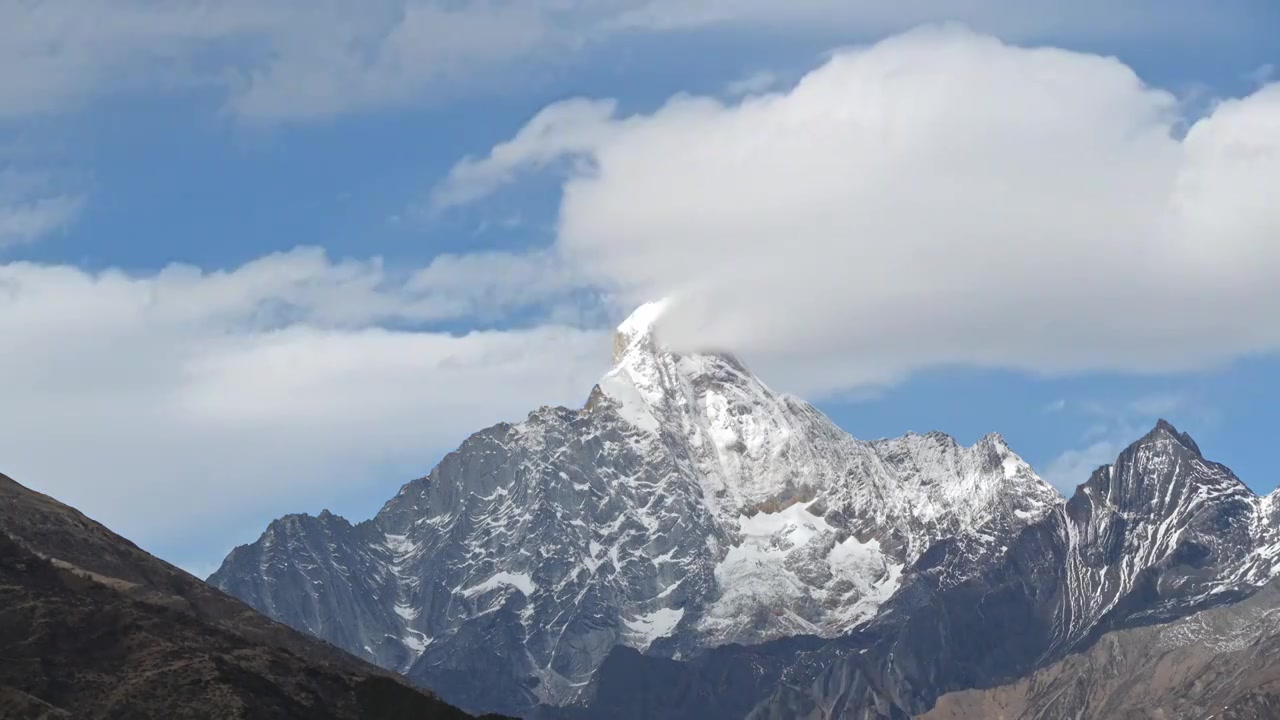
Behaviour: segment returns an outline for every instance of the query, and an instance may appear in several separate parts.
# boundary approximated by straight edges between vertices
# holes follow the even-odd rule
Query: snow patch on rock
[[[668,636],[674,632],[686,612],[683,608],[661,608],[652,612],[634,617],[626,621],[627,633],[627,639],[630,645],[643,652],[657,639]]]
[[[537,588],[529,575],[524,573],[513,573],[502,571],[495,574],[479,584],[464,589],[462,593],[466,598],[478,595],[506,586],[512,587],[527,596],[532,595]]]

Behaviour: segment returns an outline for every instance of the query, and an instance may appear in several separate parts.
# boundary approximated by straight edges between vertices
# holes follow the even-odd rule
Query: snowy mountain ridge
[[[728,643],[750,644],[796,635],[837,636],[868,622],[899,587],[905,570],[941,538],[960,538],[967,558],[949,566],[955,583],[1006,549],[1010,537],[1063,502],[996,434],[966,449],[941,432],[868,442],[854,439],[809,404],[771,390],[729,354],[673,354],[653,334],[663,305],[651,303],[618,327],[613,365],[580,409],[542,407],[518,424],[500,424],[474,434],[424,478],[407,483],[372,519],[353,526],[335,515],[289,516],[273,523],[256,543],[235,549],[210,581],[273,617],[426,684],[464,707],[518,713],[536,705],[574,703],[612,647],[620,645],[679,659]]]
[[[1184,571],[1155,579],[1153,591],[1167,601],[1155,603],[1143,611],[1154,616],[1170,612],[1167,603],[1185,608],[1206,603],[1214,596],[1261,586],[1280,572],[1280,528],[1273,510],[1279,493],[1257,496],[1225,466],[1206,460],[1195,441],[1162,419],[1150,433],[1124,451],[1114,464],[1101,467],[1062,508],[1067,553],[1068,593],[1060,611],[1059,642],[1068,645],[1081,639],[1128,595],[1150,580],[1151,570],[1177,566]],[[1100,562],[1109,555],[1127,559],[1120,564]]]
[[[1100,467],[1069,499],[1015,536],[1004,554],[988,558],[957,582],[947,574],[948,541],[935,546],[914,568],[909,582],[885,603],[862,642],[825,644],[820,661],[801,653],[775,658],[772,672],[787,681],[773,684],[768,697],[756,697],[750,719],[806,717],[816,707],[827,717],[871,719],[921,715],[947,692],[1006,684],[1089,650],[1101,639],[1123,637],[1126,630],[1180,622],[1197,613],[1231,607],[1250,598],[1276,577],[1280,528],[1274,511],[1280,492],[1258,497],[1226,467],[1205,459],[1194,441],[1163,420],[1122,452],[1114,463]],[[1089,691],[1080,677],[1066,676],[1073,700],[1046,714],[1013,714],[1009,717],[1080,718],[1079,693]],[[759,666],[758,658],[728,653],[718,659],[714,675],[734,674],[730,668]],[[1141,688],[1142,676],[1116,677],[1103,673],[1095,683]],[[1235,640],[1222,638],[1202,638],[1204,646],[1230,647]],[[623,693],[613,690],[607,701],[618,704]],[[632,675],[643,677],[648,669],[631,668]],[[701,710],[695,717],[721,717]]]
[[[833,496],[846,511],[869,501],[858,493],[869,493],[898,516],[927,525],[947,514],[976,530],[1002,519],[1011,510],[999,501],[1010,490],[1027,490],[1026,507],[1013,508],[1025,521],[1063,499],[993,432],[972,448],[961,448],[951,437],[938,432],[870,442],[859,441],[837,427],[811,405],[788,395],[774,392],[733,356],[722,354],[680,355],[666,351],[658,342],[653,330],[666,303],[645,304],[620,326],[615,341],[614,367],[598,384],[599,391],[613,402],[618,415],[641,429],[687,447],[710,502],[728,519],[745,508],[761,508],[822,492],[833,478],[856,477],[859,482],[845,483],[845,493]],[[814,506],[814,515],[826,511]]]

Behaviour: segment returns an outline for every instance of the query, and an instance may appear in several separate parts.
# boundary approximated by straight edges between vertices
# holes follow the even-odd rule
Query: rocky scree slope
[[[923,720],[957,720],[980,717],[995,720],[1074,720],[1079,717],[1160,720],[1168,718],[1213,718],[1217,720],[1269,720],[1280,716],[1280,607],[1280,581],[1272,581],[1256,594],[1238,603],[1210,608],[1173,622],[1106,633],[1085,652],[1071,655],[1011,685],[984,690],[970,690],[943,696]]]
[[[272,523],[255,543],[235,549],[209,581],[266,614],[406,676],[465,708],[529,714],[538,706],[581,704],[593,696],[595,671],[615,647],[672,659],[696,657],[710,648],[765,643],[800,636],[839,637],[868,624],[901,585],[903,573],[944,538],[953,544],[939,585],[957,584],[1003,555],[1011,539],[1052,511],[1062,499],[994,434],[966,449],[940,432],[865,443],[848,435],[810,405],[771,390],[730,354],[674,354],[661,345],[654,330],[663,306],[644,306],[617,329],[613,365],[580,409],[542,407],[521,423],[497,425],[472,435],[425,477],[408,483],[371,519],[354,525],[333,514],[287,516]]]
[[[470,716],[360,660],[263,617],[236,600],[152,556],[78,512],[0,475],[0,717],[13,718],[289,718],[322,720],[385,718],[462,719]]]

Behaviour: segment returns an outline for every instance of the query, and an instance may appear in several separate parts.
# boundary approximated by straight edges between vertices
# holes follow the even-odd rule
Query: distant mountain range
[[[372,519],[353,524],[329,512],[276,519],[255,543],[235,549],[208,581],[265,614],[405,677],[468,710],[547,718],[638,718],[1171,717],[1276,716],[1265,655],[1239,646],[1270,647],[1274,623],[1244,619],[1270,615],[1280,544],[1278,496],[1257,497],[1226,468],[1203,458],[1194,441],[1163,421],[1065,500],[994,434],[967,448],[940,432],[867,442],[851,437],[810,405],[772,390],[727,354],[677,354],[663,347],[653,333],[662,305],[642,307],[617,330],[613,365],[579,409],[541,407],[521,423],[497,425],[474,434],[425,477],[406,484]]]
[[[0,718],[19,720],[224,718],[320,720],[401,719],[461,720],[469,715],[375,667],[322,642],[278,624],[196,578],[157,559],[73,509],[0,475]]]

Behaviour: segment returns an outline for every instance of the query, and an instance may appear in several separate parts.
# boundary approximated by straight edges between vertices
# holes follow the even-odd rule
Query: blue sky
[[[608,363],[608,328],[636,304],[657,294],[678,295],[671,342],[734,348],[771,384],[809,398],[859,438],[941,429],[968,443],[995,429],[1048,479],[1068,487],[1165,416],[1260,492],[1280,483],[1268,450],[1280,391],[1275,283],[1280,223],[1266,186],[1280,187],[1279,8],[1273,2],[1059,3],[670,2],[633,0],[530,2],[222,3],[69,0],[0,7],[0,256],[0,326],[11,409],[0,426],[0,471],[74,504],[163,557],[203,574],[279,513],[328,509],[361,519],[474,430],[549,403],[578,404]]]

